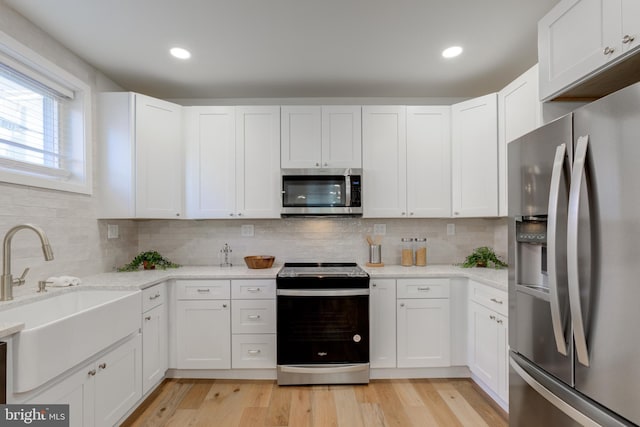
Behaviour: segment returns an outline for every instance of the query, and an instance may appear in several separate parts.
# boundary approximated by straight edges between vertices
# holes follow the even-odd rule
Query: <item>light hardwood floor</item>
[[[495,427],[508,426],[507,414],[492,401],[472,380],[464,379],[372,380],[369,385],[293,386],[279,386],[273,381],[207,380],[170,379],[164,381],[154,392],[124,423],[125,427],[142,426],[273,427],[331,427],[409,427],[444,426]]]

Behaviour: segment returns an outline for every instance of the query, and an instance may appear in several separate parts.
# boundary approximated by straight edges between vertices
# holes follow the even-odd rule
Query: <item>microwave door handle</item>
[[[346,175],[345,178],[345,206],[350,208],[351,204],[351,179],[350,175]]]
[[[549,287],[549,297],[553,332],[558,352],[566,356],[568,354],[559,300],[557,268],[557,236],[558,208],[562,181],[562,177],[565,172],[565,165],[567,165],[567,155],[566,144],[562,144],[557,147],[554,160],[551,178],[548,208],[548,217],[547,232],[548,238],[547,255],[547,263]]]
[[[569,197],[569,204],[567,234],[567,266],[570,308],[574,333],[574,338],[578,362],[585,366],[589,367],[589,358],[581,305],[579,275],[578,242],[579,209],[582,183],[585,172],[585,167],[587,155],[587,149],[589,140],[588,136],[583,136],[578,139],[576,147],[571,182],[571,187]]]

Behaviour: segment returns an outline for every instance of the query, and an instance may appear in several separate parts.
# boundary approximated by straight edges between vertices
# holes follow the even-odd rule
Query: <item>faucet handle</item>
[[[38,293],[44,292],[48,292],[46,288],[47,283],[48,284],[52,284],[54,282],[43,280],[42,281],[38,281]]]
[[[25,278],[30,269],[28,266],[23,272],[21,276],[17,279],[14,279],[14,286],[19,286],[24,285],[25,282]]]

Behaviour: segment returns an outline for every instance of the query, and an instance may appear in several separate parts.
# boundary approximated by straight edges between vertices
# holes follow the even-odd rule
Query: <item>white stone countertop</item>
[[[11,301],[0,302],[0,311],[46,298],[64,292],[72,292],[77,289],[91,287],[97,289],[143,289],[164,281],[172,279],[271,279],[275,278],[282,265],[275,264],[271,269],[250,269],[245,266],[229,267],[201,266],[187,266],[174,269],[138,271],[134,272],[111,272],[98,274],[81,278],[81,285],[73,287],[57,288],[50,287],[46,293],[36,293],[20,296]],[[436,277],[457,277],[468,278],[498,289],[507,290],[507,269],[496,270],[489,268],[463,268],[453,265],[435,265],[423,267],[405,267],[397,265],[390,265],[382,267],[374,267],[362,266],[373,278],[413,278]],[[24,322],[19,318],[14,322],[6,321],[0,323],[0,339],[18,332],[24,328]]]

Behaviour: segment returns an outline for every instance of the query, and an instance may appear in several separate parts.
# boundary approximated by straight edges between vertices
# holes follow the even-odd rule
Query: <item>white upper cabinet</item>
[[[251,107],[185,107],[185,135],[187,152],[186,198],[187,214],[189,218],[278,218],[280,214],[279,183],[280,176],[279,155],[280,151],[279,114],[279,106],[253,106]]]
[[[495,93],[452,105],[452,205],[454,217],[489,217],[498,215],[498,171],[497,96]]]
[[[183,192],[182,106],[139,94],[127,92],[100,93],[98,109],[100,142],[98,159],[99,163],[99,191],[100,197],[99,218],[180,218],[182,214]]]
[[[563,0],[539,21],[538,28],[538,43],[540,74],[540,94],[542,100],[552,99],[563,91],[581,82],[592,73],[602,70],[605,66],[615,62],[623,55],[637,48],[640,44],[640,6],[637,0]]]
[[[499,216],[507,216],[507,147],[508,143],[540,126],[542,121],[542,105],[539,100],[538,89],[538,66],[536,65],[528,70],[508,85],[498,93],[498,128],[499,178]]]
[[[408,106],[406,113],[407,129],[406,133],[407,149],[407,212],[410,217],[451,217],[451,140],[450,131],[451,121],[450,117],[451,111],[450,107],[434,106]]]
[[[406,106],[362,106],[363,160],[363,217],[406,217],[407,210],[406,139]]]
[[[365,191],[363,199],[365,217],[449,217],[451,213],[451,194],[450,167],[451,163],[450,138],[450,107],[446,106],[364,106],[363,111],[363,155]]]
[[[281,167],[286,168],[362,168],[361,151],[362,147],[361,130],[361,106],[283,106],[281,114],[281,127],[282,131],[281,148]]]

